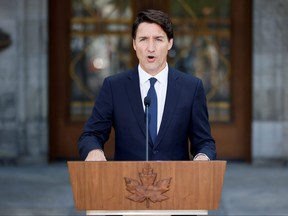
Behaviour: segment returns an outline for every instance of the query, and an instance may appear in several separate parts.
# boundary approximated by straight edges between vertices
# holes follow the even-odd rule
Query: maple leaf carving
[[[124,177],[126,186],[126,190],[130,192],[132,194],[127,197],[127,198],[133,201],[138,202],[142,202],[146,201],[146,207],[149,208],[150,206],[150,201],[154,202],[153,203],[162,201],[167,199],[170,198],[162,194],[166,192],[169,190],[169,189],[171,181],[172,178],[163,179],[156,182],[155,182],[157,177],[157,173],[154,173],[152,168],[148,165],[141,171],[143,172],[139,174],[140,181],[130,178]]]

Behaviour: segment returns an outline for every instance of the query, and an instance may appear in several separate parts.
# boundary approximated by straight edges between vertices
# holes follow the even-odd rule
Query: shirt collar
[[[168,65],[166,62],[166,65],[163,70],[159,72],[156,76],[154,76],[157,80],[158,81],[161,83],[163,83],[167,82],[168,76]],[[140,63],[138,66],[139,76],[139,80],[141,85],[148,81],[152,76],[146,72],[141,68]]]

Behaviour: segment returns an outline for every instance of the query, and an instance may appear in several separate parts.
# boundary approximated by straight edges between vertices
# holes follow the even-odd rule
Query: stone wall
[[[288,17],[288,0],[254,0],[253,37],[253,126],[253,138],[252,143],[253,157],[254,161],[259,160],[277,159],[288,160],[288,70]]]
[[[48,140],[47,134],[47,90],[48,92],[47,77],[48,72],[47,61],[47,0],[0,0],[0,29],[10,36],[12,42],[10,46],[0,51],[0,149],[0,162],[11,161],[23,163],[30,162],[43,162],[47,161]]]

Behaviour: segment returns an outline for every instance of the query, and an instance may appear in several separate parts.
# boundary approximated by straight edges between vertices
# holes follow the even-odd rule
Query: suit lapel
[[[163,115],[158,135],[156,141],[155,146],[157,146],[161,141],[170,123],[175,109],[178,102],[180,90],[181,86],[179,85],[177,81],[179,77],[177,73],[175,73],[173,69],[169,68],[168,79],[167,90],[165,103]]]
[[[145,115],[141,98],[141,94],[139,84],[139,78],[138,71],[137,67],[133,69],[128,76],[127,82],[125,86],[126,86],[126,91],[128,95],[129,101],[136,119],[143,133],[144,136],[145,134]]]

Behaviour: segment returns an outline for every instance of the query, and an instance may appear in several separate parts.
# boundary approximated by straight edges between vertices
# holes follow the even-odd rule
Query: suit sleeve
[[[194,102],[192,108],[191,123],[192,125],[190,129],[191,152],[193,156],[197,155],[199,153],[203,153],[205,154],[212,160],[216,159],[216,148],[214,139],[212,138],[209,120],[207,106],[206,97],[202,82],[200,79],[197,83],[197,86],[194,97]]]
[[[80,136],[78,143],[78,149],[81,159],[84,160],[87,156],[90,151],[96,149],[104,149],[104,144],[108,139],[111,131],[113,116],[113,103],[111,87],[110,88],[109,80],[106,78],[103,83],[103,85],[97,98],[91,114],[85,125],[82,133]]]

